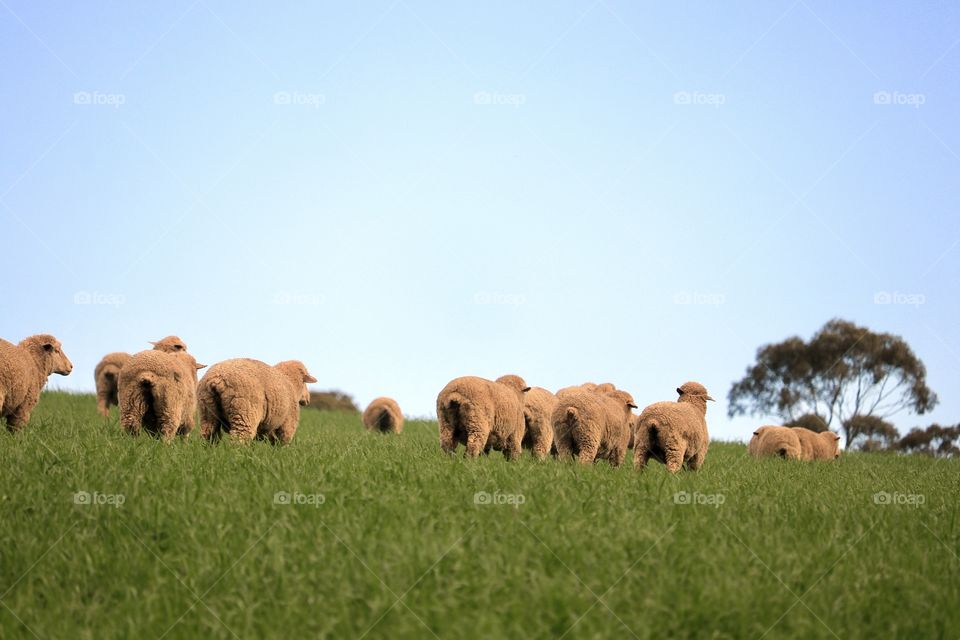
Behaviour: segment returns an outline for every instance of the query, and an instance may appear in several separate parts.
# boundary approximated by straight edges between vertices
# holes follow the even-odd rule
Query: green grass
[[[377,638],[624,637],[794,638],[956,637],[960,631],[960,573],[958,517],[960,462],[852,453],[833,465],[749,460],[742,445],[716,443],[700,473],[669,476],[656,463],[643,474],[599,464],[591,468],[529,458],[508,464],[498,453],[474,462],[440,454],[433,422],[411,421],[400,437],[366,434],[356,416],[306,411],[292,446],[207,446],[197,435],[172,445],[121,435],[116,418],[100,419],[91,396],[45,393],[28,429],[18,435],[0,434],[0,638],[360,637]],[[275,505],[275,493],[323,494],[324,504]],[[77,491],[124,497],[121,506],[74,504]],[[524,496],[520,505],[475,505],[476,492]],[[923,504],[875,505],[877,492],[923,496]],[[677,492],[696,493],[695,501],[723,504],[676,504]]]

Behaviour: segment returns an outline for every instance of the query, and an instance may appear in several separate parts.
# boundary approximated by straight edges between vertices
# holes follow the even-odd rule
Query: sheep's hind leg
[[[684,462],[685,446],[679,445],[674,447],[666,449],[665,456],[665,463],[668,471],[672,473],[679,471]]]
[[[23,408],[19,408],[7,415],[7,429],[12,433],[16,433],[20,431],[28,424],[30,417],[30,411],[24,410]]]
[[[704,451],[700,450],[692,457],[687,461],[686,465],[689,470],[693,471],[697,471],[702,465],[704,461],[706,455]]]

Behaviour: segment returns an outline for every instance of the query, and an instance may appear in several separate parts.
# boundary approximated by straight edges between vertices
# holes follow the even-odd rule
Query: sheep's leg
[[[257,428],[253,421],[249,420],[244,416],[240,415],[233,415],[228,418],[230,426],[229,435],[231,441],[236,442],[244,443],[253,441],[257,434]]]
[[[290,444],[294,436],[298,426],[298,419],[292,419],[282,425],[279,431],[279,442],[285,445]]]
[[[646,446],[640,445],[639,447],[635,441],[634,452],[634,468],[637,470],[641,470],[645,468],[651,456]]]
[[[598,453],[600,444],[599,439],[591,438],[583,438],[578,441],[578,446],[577,461],[582,464],[590,464],[595,461]]]
[[[445,453],[450,454],[454,453],[457,447],[457,443],[454,438],[455,427],[445,414],[445,411],[441,410],[438,415],[439,433],[439,438],[441,450]]]
[[[704,461],[706,453],[701,449],[691,458],[687,462],[687,468],[692,471],[697,471],[702,465]]]
[[[609,456],[609,460],[611,465],[615,467],[619,467],[624,461],[626,454],[626,450],[621,448],[615,448],[610,451]]]
[[[540,434],[540,436],[534,443],[531,449],[536,460],[544,460],[549,452],[550,453],[553,442],[552,434],[546,431]]]
[[[99,413],[104,417],[109,417],[109,400],[108,396],[106,392],[98,392],[97,397],[97,408]]]
[[[665,448],[665,459],[667,470],[672,473],[677,472],[682,466],[684,462],[685,446],[679,443]]]
[[[513,433],[509,438],[504,449],[503,448],[504,455],[507,460],[515,460],[520,458],[522,454],[522,445],[523,431],[521,430]]]
[[[19,407],[7,415],[7,428],[12,433],[16,433],[22,430],[29,422],[31,412],[23,407]]]

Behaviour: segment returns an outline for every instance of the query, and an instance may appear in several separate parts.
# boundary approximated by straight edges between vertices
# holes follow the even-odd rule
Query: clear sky
[[[302,359],[325,387],[344,389],[362,405],[379,394],[396,397],[407,414],[432,415],[437,392],[452,376],[515,373],[549,389],[585,381],[614,381],[644,403],[675,397],[674,387],[690,378],[703,382],[718,399],[707,416],[715,438],[744,438],[762,419],[726,419],[726,395],[763,343],[811,333],[834,316],[904,336],[923,360],[942,403],[931,416],[897,415],[898,428],[960,421],[960,119],[960,6],[942,2],[664,2],[317,2],[237,3],[218,0],[47,2],[0,0],[0,297],[0,336],[13,342],[38,331],[57,334],[76,367],[69,378],[51,378],[52,387],[92,391],[94,365],[106,351],[146,349],[146,340],[178,333],[202,363],[243,356],[265,360]]]

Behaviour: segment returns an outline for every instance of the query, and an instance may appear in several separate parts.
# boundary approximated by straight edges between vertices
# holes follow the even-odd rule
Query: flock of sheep
[[[703,385],[689,381],[677,388],[677,401],[653,403],[636,416],[631,410],[638,408],[630,394],[609,383],[586,383],[552,392],[538,387],[529,387],[519,375],[505,375],[493,381],[471,376],[456,378],[446,385],[437,398],[440,448],[451,454],[462,444],[469,458],[497,449],[508,459],[518,458],[526,448],[539,460],[548,456],[575,458],[583,465],[606,459],[613,467],[622,464],[629,448],[634,448],[634,468],[641,469],[653,458],[671,471],[700,469],[710,446],[706,420],[707,402],[713,400]],[[253,359],[231,359],[213,365],[198,382],[197,371],[207,367],[195,360],[180,337],[170,336],[153,343],[154,349],[132,354],[117,352],[106,355],[95,368],[98,411],[106,417],[112,404],[119,407],[121,428],[133,436],[143,431],[167,441],[192,432],[198,407],[201,437],[214,442],[225,436],[243,442],[258,439],[285,444],[294,438],[302,407],[310,402],[306,384],[317,381],[300,361],[290,360],[271,366]],[[43,334],[26,338],[16,345],[0,339],[0,412],[11,432],[21,430],[28,421],[50,374],[69,375],[73,367],[55,336]],[[802,460],[830,460],[839,457],[839,436],[834,433],[767,425],[755,431],[747,449],[754,457],[773,456]],[[382,396],[372,401],[361,416],[366,429],[383,433],[401,433],[405,420],[395,400]]]

